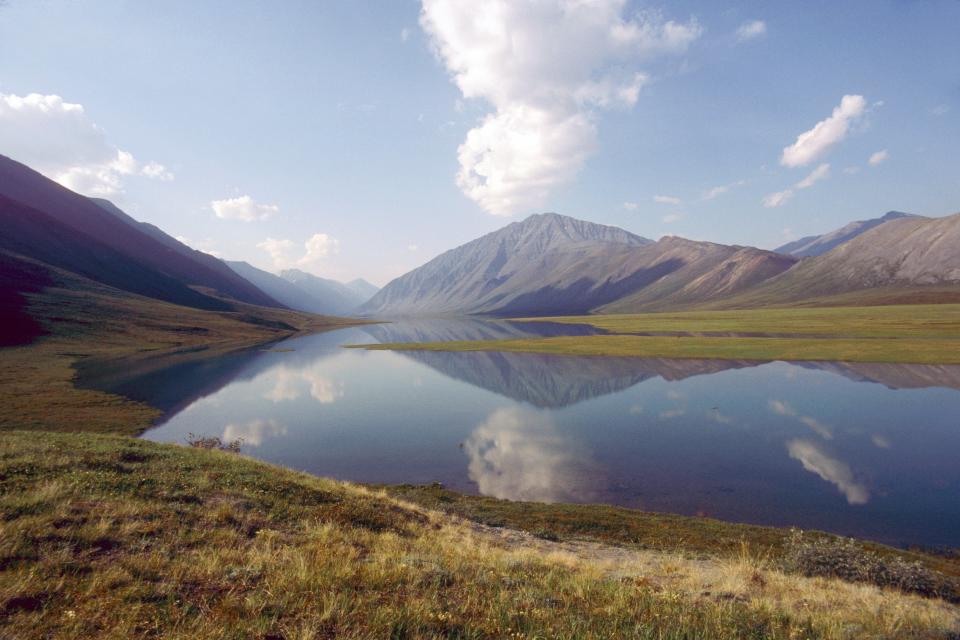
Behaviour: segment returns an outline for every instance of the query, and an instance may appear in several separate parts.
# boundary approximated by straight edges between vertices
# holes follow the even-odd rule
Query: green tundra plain
[[[368,350],[496,351],[598,356],[626,356],[660,358],[767,360],[823,360],[861,362],[935,364],[960,364],[960,304],[902,305],[867,307],[797,308],[612,315],[568,316],[518,319],[523,322],[548,322],[589,325],[606,332],[598,335],[495,340],[359,345]]]

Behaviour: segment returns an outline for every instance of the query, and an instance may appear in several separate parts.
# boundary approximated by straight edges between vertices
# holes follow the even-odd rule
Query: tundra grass
[[[852,308],[803,308],[705,312],[575,316],[523,319],[529,322],[544,321],[591,325],[610,333],[600,335],[477,341],[458,341],[427,343],[399,343],[360,345],[367,349],[449,351],[501,351],[593,356],[625,356],[667,358],[872,362],[880,363],[960,364],[960,305],[914,305]],[[679,335],[634,335],[645,333]]]
[[[91,434],[0,432],[0,638],[282,638],[287,639],[344,638],[952,638],[960,629],[959,609],[943,601],[829,579],[783,574],[761,557],[744,553],[735,558],[687,558],[678,554],[551,542],[530,536],[514,536],[354,486],[308,476],[232,454]]]
[[[615,334],[660,332],[701,333],[705,332],[816,335],[834,338],[945,338],[960,339],[960,304],[814,308],[784,308],[720,311],[572,316],[520,319],[531,322],[544,321],[564,323],[588,324]]]

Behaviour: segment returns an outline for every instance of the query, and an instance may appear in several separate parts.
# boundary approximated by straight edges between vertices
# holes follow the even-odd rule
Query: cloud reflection
[[[344,387],[342,382],[321,374],[314,369],[305,369],[297,370],[284,367],[279,367],[275,373],[275,386],[263,396],[276,403],[298,399],[302,395],[301,386],[305,382],[309,388],[309,395],[322,404],[332,404],[344,396]]]
[[[850,467],[845,463],[829,456],[814,443],[807,440],[795,439],[788,442],[787,446],[790,457],[799,461],[806,470],[816,474],[824,480],[836,485],[840,492],[844,494],[849,504],[854,505],[864,505],[870,500],[870,493],[864,484],[857,482]]]
[[[502,408],[492,413],[487,420],[476,428],[464,444],[464,448],[469,458],[469,478],[478,484],[480,493],[503,499],[544,502],[579,502],[597,499],[600,473],[589,454],[568,437],[560,433],[548,415],[524,408]]]
[[[832,440],[834,436],[831,427],[822,423],[813,417],[799,414],[792,406],[783,401],[773,399],[769,401],[770,408],[774,412],[781,415],[795,418],[826,440]]]
[[[244,445],[256,447],[261,445],[265,439],[287,434],[287,428],[275,420],[268,420],[258,419],[242,424],[229,424],[225,427],[222,438],[226,442],[242,439]]]

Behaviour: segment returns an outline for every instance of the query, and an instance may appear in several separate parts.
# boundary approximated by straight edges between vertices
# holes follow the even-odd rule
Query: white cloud
[[[269,237],[255,246],[269,253],[275,268],[280,269],[291,266],[290,255],[295,243],[288,239],[277,239]]]
[[[211,201],[210,206],[218,218],[240,220],[248,222],[267,219],[280,211],[277,205],[258,204],[248,195],[238,196],[240,197]]]
[[[407,245],[407,250],[411,252],[415,252],[419,250],[419,246],[416,244],[411,244]]]
[[[940,104],[930,109],[930,113],[935,116],[940,116],[944,115],[950,111],[950,106],[946,104]]]
[[[411,29],[405,27],[400,30],[400,38],[403,43],[407,42],[411,35]]]
[[[795,189],[805,189],[811,187],[817,182],[829,176],[830,166],[828,163],[822,163],[807,176],[795,185]]]
[[[298,258],[295,254],[296,245],[292,240],[286,239],[267,238],[256,246],[269,254],[273,263],[273,269],[280,270],[293,267],[310,267],[339,252],[339,241],[335,238],[324,233],[315,233],[303,243],[303,253]]]
[[[868,161],[871,166],[878,166],[889,158],[889,154],[887,150],[882,150],[874,153],[870,156]]]
[[[845,138],[847,134],[851,123],[863,115],[866,110],[866,102],[862,95],[845,95],[829,117],[819,122],[811,129],[799,135],[793,145],[784,148],[780,163],[788,167],[796,167],[808,165],[823,155],[833,146]]]
[[[670,224],[678,221],[682,219],[683,215],[679,213],[672,213],[666,215],[662,218],[662,222],[666,224]]]
[[[712,188],[705,193],[702,198],[704,200],[711,200],[730,191],[734,188],[745,185],[747,181],[745,180],[740,180],[735,182],[723,185],[720,185]]]
[[[316,233],[309,238],[304,244],[306,252],[300,261],[303,264],[315,262],[328,256],[339,252],[339,241],[325,233]]]
[[[742,42],[756,38],[765,35],[767,30],[766,23],[761,20],[754,20],[742,24],[737,30],[736,35],[738,42]]]
[[[843,173],[850,175],[854,175],[860,172],[861,168],[859,166],[853,165],[854,166],[849,166],[843,169]]]
[[[656,54],[682,53],[702,32],[695,21],[684,24],[663,20],[658,14],[648,12],[624,19],[625,0],[491,0],[480,4],[453,0],[424,0],[420,21],[439,59],[445,64],[464,98],[484,99],[494,107],[467,135],[458,152],[460,167],[456,180],[463,193],[493,215],[510,215],[541,206],[555,188],[572,180],[596,146],[595,109],[633,106],[649,76],[633,67]]]
[[[769,194],[763,198],[762,202],[764,207],[773,208],[781,206],[791,199],[797,190],[806,189],[829,176],[830,168],[829,163],[823,163],[816,168],[804,178],[789,188],[782,191]]]
[[[623,209],[631,211],[635,211],[639,209],[639,203],[629,201],[623,203]]]
[[[82,105],[66,102],[58,95],[31,94],[24,96],[0,93],[0,149],[5,154],[33,168],[70,189],[87,195],[108,196],[122,191],[125,176],[140,176],[162,180],[172,180],[174,175],[161,164],[154,162],[141,165],[130,152],[118,148],[108,141],[105,131],[90,119]]]
[[[850,467],[845,463],[829,456],[815,443],[804,440],[796,439],[789,442],[787,446],[790,457],[801,462],[803,468],[817,475],[824,480],[834,484],[845,496],[849,504],[854,505],[866,504],[870,498],[869,489],[862,483],[857,481]]]
[[[677,205],[681,204],[681,199],[677,197],[662,195],[656,195],[652,198],[656,203],[672,205]]]

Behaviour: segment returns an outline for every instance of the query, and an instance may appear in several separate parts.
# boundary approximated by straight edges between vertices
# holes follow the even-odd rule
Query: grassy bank
[[[203,311],[140,297],[54,271],[55,286],[27,295],[29,315],[41,325],[45,335],[28,345],[0,349],[0,429],[68,430],[136,434],[147,428],[158,413],[155,408],[114,395],[75,387],[75,363],[119,360],[134,366],[139,361],[165,359],[170,362],[207,357],[269,343],[301,333],[320,331],[355,324],[359,321],[237,304],[234,312]]]
[[[759,638],[950,637],[960,629],[958,609],[941,601],[835,580],[786,574],[747,545],[738,555],[655,551],[576,540],[553,540],[487,527],[377,492],[296,473],[223,452],[163,445],[111,435],[0,433],[0,637],[33,638],[384,638],[388,637],[525,638]]]
[[[579,316],[524,319],[529,322],[544,321],[593,325],[610,333],[604,335],[477,341],[426,343],[397,343],[361,346],[368,349],[450,351],[498,351],[600,356],[632,356],[637,357],[762,360],[816,360],[932,364],[960,364],[960,305],[917,305],[909,306],[767,309],[763,310]],[[634,335],[642,333],[667,333],[671,335]]]

